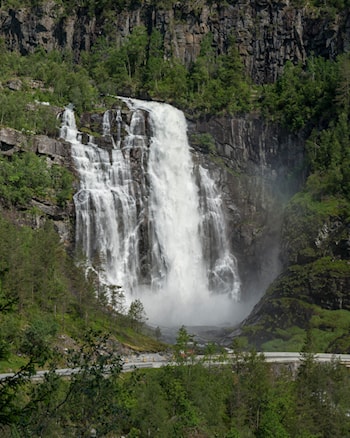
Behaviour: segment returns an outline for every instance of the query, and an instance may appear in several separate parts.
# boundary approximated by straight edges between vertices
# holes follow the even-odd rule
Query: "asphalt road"
[[[141,354],[122,358],[124,363],[122,372],[129,372],[138,369],[142,369],[159,368],[168,365],[175,365],[175,362],[168,357],[160,354]],[[298,364],[303,356],[299,353],[289,352],[263,352],[266,362],[273,363]],[[317,353],[314,357],[317,362],[330,362],[335,359],[339,360],[343,364],[348,367],[350,367],[350,354],[340,354],[336,355],[324,353]],[[205,363],[218,364],[229,364],[231,355],[227,354],[224,360],[222,356],[213,356],[209,362],[208,358],[205,362],[205,356],[196,356],[188,361],[203,361]],[[79,372],[80,368],[65,368],[63,369],[58,369],[54,372],[59,375],[68,377]],[[41,370],[31,377],[32,380],[42,380],[44,376],[48,371],[46,370]],[[15,373],[4,373],[0,375],[0,380],[13,377]],[[108,374],[108,368],[105,373]]]

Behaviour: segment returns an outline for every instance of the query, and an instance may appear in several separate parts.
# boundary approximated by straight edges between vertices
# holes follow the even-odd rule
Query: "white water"
[[[151,322],[164,325],[180,325],[216,324],[231,321],[235,306],[239,299],[240,285],[235,259],[230,251],[221,206],[221,199],[207,170],[194,167],[187,138],[187,126],[182,112],[166,104],[125,99],[133,114],[129,126],[124,126],[128,133],[124,139],[120,139],[121,117],[119,112],[116,119],[117,141],[111,136],[112,113],[106,112],[103,122],[103,134],[112,138],[113,148],[109,152],[96,146],[91,140],[88,145],[83,145],[76,127],[72,110],[67,109],[64,114],[61,136],[71,143],[74,162],[80,177],[80,189],[74,198],[76,210],[76,234],[77,246],[81,248],[92,264],[97,255],[105,264],[104,281],[122,287],[129,302],[140,297]],[[146,114],[153,134],[150,139],[145,136]],[[136,155],[139,168],[135,170],[133,160]],[[196,183],[195,172],[200,188]]]
[[[222,294],[226,294],[231,297],[234,301],[238,301],[240,294],[240,283],[238,279],[236,260],[230,250],[225,222],[221,206],[222,204],[222,199],[215,186],[214,182],[211,178],[208,170],[199,165],[200,189],[201,194],[200,213],[202,218],[201,237],[205,250],[205,258],[208,262],[208,274],[210,289]]]
[[[87,145],[82,144],[80,135],[77,130],[73,111],[67,107],[63,116],[63,124],[60,135],[71,143],[72,156],[80,178],[80,187],[74,198],[76,213],[76,247],[83,252],[90,264],[95,264],[97,256],[104,265],[104,280],[109,284],[123,286],[125,290],[133,290],[137,282],[139,265],[138,259],[133,256],[138,253],[137,217],[135,196],[132,183],[129,162],[120,149],[113,149],[110,156],[107,150],[98,147],[90,141]]]

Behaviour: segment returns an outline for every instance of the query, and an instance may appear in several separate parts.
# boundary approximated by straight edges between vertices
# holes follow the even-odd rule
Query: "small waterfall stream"
[[[152,323],[167,325],[191,324],[196,325],[218,324],[229,320],[232,311],[240,296],[240,283],[235,260],[228,243],[226,227],[221,206],[221,199],[207,170],[200,166],[194,166],[187,138],[187,125],[183,113],[170,105],[133,99],[124,99],[132,113],[129,125],[123,124],[120,112],[115,115],[110,111],[106,112],[103,119],[103,135],[111,138],[112,147],[109,151],[97,146],[92,137],[87,145],[82,144],[81,137],[76,127],[73,110],[67,108],[64,113],[60,136],[71,143],[72,155],[80,180],[79,190],[74,197],[76,212],[76,245],[86,256],[89,263],[93,264],[96,257],[103,263],[103,281],[109,284],[121,286],[129,303],[136,298],[140,298]],[[111,133],[111,123],[116,125],[116,139]],[[127,135],[122,136],[121,124]]]

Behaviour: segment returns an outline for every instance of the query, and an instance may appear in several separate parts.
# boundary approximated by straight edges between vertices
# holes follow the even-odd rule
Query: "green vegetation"
[[[81,52],[79,61],[70,51],[52,51],[47,53],[39,47],[34,54],[24,56],[6,51],[4,43],[1,49],[3,67],[0,76],[0,82],[8,87],[11,82],[17,84],[15,88],[5,89],[2,98],[0,123],[20,129],[52,133],[56,128],[55,115],[33,103],[42,101],[61,106],[73,101],[78,113],[103,105],[108,95],[148,96],[153,99],[168,101],[183,109],[187,114],[196,115],[227,113],[234,114],[255,110],[261,111],[266,118],[279,122],[293,130],[314,125],[325,129],[334,117],[333,104],[335,100],[338,114],[347,107],[349,92],[347,87],[349,63],[348,56],[342,55],[336,62],[317,57],[308,58],[305,66],[286,63],[283,74],[275,84],[256,86],[246,74],[234,38],[228,38],[226,54],[217,54],[211,32],[202,39],[200,54],[188,69],[180,63],[169,47],[165,48],[163,37],[157,29],[147,30],[145,26],[139,25],[121,42],[116,43],[109,29],[104,30],[105,35],[98,38],[89,52]],[[111,11],[111,5],[106,6],[101,14]]]
[[[165,56],[164,42],[159,31],[154,29],[149,36],[145,27],[141,26],[135,28],[133,32],[121,47],[117,47],[106,38],[101,38],[90,53],[86,53],[82,55],[83,64],[94,80],[101,92],[105,94],[121,94],[134,96],[147,94],[153,99],[171,102],[182,108],[189,113],[201,114],[206,113],[212,114],[224,111],[231,113],[246,111],[250,108],[251,87],[245,73],[233,39],[226,55],[216,55],[212,43],[212,35],[208,34],[203,40],[201,54],[188,71],[174,56],[169,58]]]
[[[317,57],[308,58],[305,66],[286,63],[283,74],[274,84],[255,86],[245,73],[234,39],[229,38],[227,53],[218,55],[214,47],[212,34],[208,33],[202,41],[200,53],[195,62],[187,70],[172,53],[165,52],[163,37],[155,28],[149,34],[145,26],[137,26],[120,46],[108,34],[99,38],[90,51],[81,53],[79,63],[69,51],[54,51],[47,53],[39,47],[34,54],[26,56],[8,52],[3,44],[1,50],[3,68],[0,75],[0,80],[5,87],[1,97],[0,123],[20,129],[53,134],[58,127],[54,112],[49,111],[37,102],[49,102],[53,105],[61,106],[73,101],[78,113],[105,105],[106,96],[118,94],[136,96],[147,95],[154,99],[171,102],[180,107],[188,114],[196,115],[226,113],[235,114],[258,109],[267,118],[281,123],[292,130],[314,126],[319,130],[329,128],[328,137],[324,133],[321,139],[325,150],[335,130],[339,131],[344,124],[342,113],[347,110],[350,97],[348,83],[349,57],[343,54],[336,62]],[[311,146],[316,142],[310,140],[310,156],[316,152]]]
[[[133,301],[132,301],[129,308],[128,313],[127,315],[130,321],[131,325],[136,332],[141,331],[147,319],[143,304],[142,304],[141,300],[137,299]]]
[[[71,367],[80,369],[68,379],[56,375],[55,357],[51,355],[51,369],[41,382],[31,383],[28,378],[33,372],[28,368],[19,374],[15,380],[11,378],[1,384],[0,393],[0,426],[3,437],[41,436],[90,437],[94,428],[98,436],[111,437],[115,436],[168,438],[189,437],[277,437],[294,438],[319,436],[337,438],[348,436],[350,429],[349,410],[350,376],[346,368],[335,360],[328,364],[317,363],[312,352],[312,338],[309,334],[304,342],[301,366],[294,373],[288,365],[269,366],[262,355],[255,352],[241,352],[239,342],[235,342],[233,356],[225,358],[226,365],[211,362],[211,356],[207,355],[201,362],[187,361],[155,370],[136,370],[127,375],[121,375],[122,360],[109,344],[109,339],[92,331],[86,333],[82,346],[67,353],[67,361]],[[178,346],[191,338],[183,327],[178,335]],[[48,354],[43,345],[41,349],[34,350],[37,360]],[[106,366],[110,371],[109,376],[105,375]]]
[[[338,81],[338,63],[326,60],[320,57],[316,58],[313,57],[308,59],[305,66],[300,65],[302,64],[294,65],[289,61],[285,64],[283,75],[273,84],[263,86],[262,99],[262,104],[263,112],[267,117],[280,122],[289,129],[296,131],[308,124],[312,123],[320,127],[330,119],[333,115],[332,102],[334,98]]]
[[[303,338],[307,330],[311,331],[314,341],[315,350],[336,353],[342,353],[350,351],[350,340],[348,335],[350,326],[348,294],[350,279],[348,260],[335,259],[331,257],[320,257],[309,263],[291,266],[270,286],[264,298],[258,325],[248,325],[243,328],[243,333],[248,337],[250,342],[265,351],[300,351]]]
[[[140,329],[136,332],[131,329],[136,323],[139,328],[139,315],[118,313],[114,309],[106,307],[102,294],[95,296],[96,285],[91,277],[85,278],[84,266],[77,267],[60,242],[58,236],[51,223],[47,221],[44,227],[34,230],[25,226],[18,227],[4,219],[0,219],[0,237],[2,244],[0,250],[0,319],[1,329],[0,344],[6,352],[5,358],[0,358],[0,369],[4,371],[10,368],[17,355],[21,355],[24,362],[26,357],[36,356],[31,348],[42,350],[44,346],[61,345],[63,337],[71,338],[73,345],[79,345],[87,329],[112,333],[114,338],[140,350],[144,349],[153,350],[160,347],[159,343],[146,337]],[[63,355],[60,360],[64,360]]]
[[[25,207],[29,205],[31,199],[49,200],[54,203],[63,206],[65,202],[71,200],[73,190],[72,186],[73,180],[73,176],[66,168],[56,165],[48,166],[44,158],[38,156],[31,152],[25,152],[21,154],[15,154],[10,158],[4,157],[0,157],[0,197],[2,204],[8,206]]]
[[[2,40],[0,51],[3,62],[3,67],[0,73],[0,81],[4,88],[0,97],[1,108],[0,113],[0,124],[24,131],[52,135],[57,135],[58,123],[55,109],[39,103],[42,102],[61,107],[72,101],[78,112],[93,108],[97,100],[98,90],[93,84],[87,71],[81,66],[73,62],[73,53],[54,51],[47,53],[39,47],[33,55],[23,56],[14,52],[8,52],[5,48]]]
[[[192,134],[190,138],[191,144],[196,146],[196,147],[202,149],[203,153],[215,155],[216,154],[215,141],[211,134],[207,133],[203,133],[201,134]]]
[[[295,314],[296,307],[295,302],[289,301],[288,303],[292,308],[289,317],[285,323],[285,328],[274,327],[270,325],[270,330],[269,335],[264,338],[272,338],[261,344],[262,351],[287,351],[296,352],[301,350],[305,337],[307,331],[310,331],[314,340],[314,350],[337,354],[340,352],[346,352],[350,350],[350,342],[349,331],[350,323],[348,310],[327,310],[314,305],[304,305],[301,302],[298,309],[299,315]],[[260,327],[260,337],[272,321],[266,321],[266,325]],[[303,312],[308,313],[309,317],[308,321],[302,321],[300,316]],[[293,321],[303,325],[303,328],[299,326],[293,326]],[[281,304],[287,304],[279,302],[278,305],[280,308],[275,310],[281,313]],[[288,318],[285,313],[284,317]]]
[[[149,35],[145,26],[137,26],[121,45],[117,45],[113,39],[108,36],[100,37],[89,52],[82,52],[78,64],[70,51],[53,51],[47,53],[39,47],[34,54],[23,56],[6,50],[3,42],[1,50],[3,68],[0,74],[0,82],[6,87],[0,97],[0,124],[23,130],[39,133],[54,134],[57,129],[56,115],[38,102],[48,102],[52,105],[63,106],[72,101],[78,114],[104,104],[106,96],[119,94],[134,96],[147,95],[156,100],[165,100],[173,103],[192,114],[213,114],[224,112],[232,114],[249,110],[252,106],[252,86],[245,73],[234,40],[230,41],[227,54],[216,55],[213,46],[212,35],[208,34],[203,40],[201,53],[194,64],[187,70],[176,57],[165,53],[163,37],[155,28]]]

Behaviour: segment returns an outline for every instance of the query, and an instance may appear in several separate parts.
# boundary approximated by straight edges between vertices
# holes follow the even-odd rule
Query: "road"
[[[136,356],[136,355],[121,358],[124,362],[122,372],[129,372],[138,369],[142,369],[159,368],[163,366],[176,364],[169,357],[158,354],[144,354]],[[263,352],[266,362],[271,363],[286,363],[298,364],[302,357],[300,353],[288,352]],[[350,367],[350,354],[338,354],[336,355],[324,353],[317,353],[314,357],[317,362],[330,362],[334,359],[338,360],[347,367]],[[58,369],[54,372],[59,375],[68,377],[79,372],[80,368],[65,368],[63,369]],[[224,360],[221,356],[213,356],[210,362],[218,365],[231,363],[230,362],[232,355],[228,354]],[[40,370],[30,379],[35,380],[42,380],[44,376],[48,371],[44,370]],[[0,380],[13,377],[15,373],[4,373],[0,375]],[[199,355],[194,358],[194,361],[203,361],[205,357]]]

